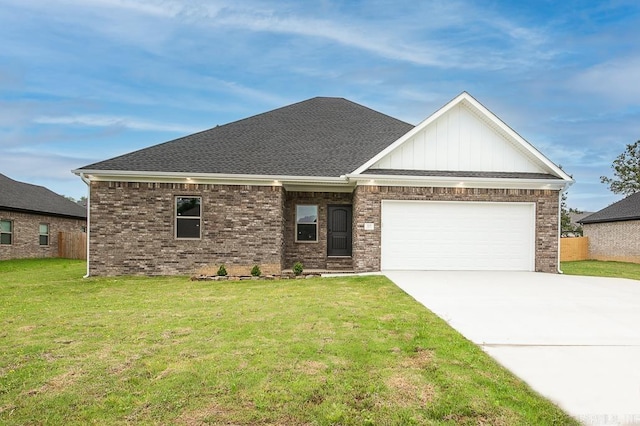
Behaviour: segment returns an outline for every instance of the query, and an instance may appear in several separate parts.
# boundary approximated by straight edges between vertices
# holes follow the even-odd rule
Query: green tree
[[[86,196],[79,197],[81,198],[77,200],[73,197],[69,196],[65,196],[63,197],[73,202],[83,206],[86,206],[87,202],[87,200]]]
[[[626,196],[630,195],[636,192],[640,191],[640,140],[632,144],[628,144],[624,152],[619,155],[613,162],[612,166],[614,177],[601,176],[601,182],[609,185],[609,189],[614,193]]]
[[[571,220],[570,213],[583,213],[577,209],[573,208],[567,208],[566,202],[567,196],[563,191],[561,198],[561,237],[574,236],[583,236],[583,231],[582,226],[578,225],[572,225]]]

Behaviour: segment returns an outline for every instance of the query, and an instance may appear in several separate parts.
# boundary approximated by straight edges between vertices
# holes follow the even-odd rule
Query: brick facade
[[[295,192],[287,192],[285,206],[285,268],[289,269],[297,261],[301,261],[306,269],[343,269],[352,270],[352,258],[328,258],[327,253],[327,208],[331,205],[352,205],[352,193]],[[297,204],[318,206],[318,242],[295,242],[295,220],[296,208]]]
[[[640,263],[640,220],[634,220],[630,221],[626,221],[583,224],[583,236],[588,237],[589,245],[588,254],[589,259],[608,261],[618,261]]]
[[[350,269],[360,272],[380,270],[380,255],[381,203],[382,199],[405,200],[532,202],[536,205],[535,270],[545,272],[557,272],[558,248],[558,191],[544,190],[357,186],[353,193],[301,192],[287,192],[280,186],[257,186],[159,183],[91,182],[90,274],[97,275],[144,274],[149,275],[190,274],[200,269],[224,264],[238,270],[247,269],[247,274],[253,264],[258,264],[264,273],[279,273],[283,269],[290,269],[294,262],[301,261],[307,269]],[[353,205],[353,257],[333,258],[327,257],[327,206],[344,204]],[[201,238],[196,240],[175,239],[175,196],[202,196]],[[295,242],[295,208],[297,204],[318,205],[318,242],[308,243]],[[374,230],[364,230],[364,223],[374,223]]]
[[[17,212],[4,210],[0,210],[0,219],[12,221],[13,230],[12,235],[12,244],[8,245],[0,244],[0,260],[24,258],[35,258],[58,257],[58,232],[81,232],[86,225],[86,220],[36,214]],[[39,224],[49,224],[49,245],[39,245]]]
[[[354,217],[353,254],[354,269],[358,271],[380,271],[381,235],[381,203],[382,199],[393,200],[473,201],[496,202],[532,202],[536,203],[535,271],[556,273],[558,265],[558,191],[544,190],[504,189],[446,188],[386,186],[358,186],[355,190],[353,198]],[[374,223],[374,230],[364,230],[364,223]]]
[[[190,274],[203,267],[225,265],[246,268],[248,273],[253,265],[258,264],[264,273],[279,273],[282,267],[284,246],[283,236],[284,218],[284,189],[278,186],[238,186],[196,184],[109,182],[92,182],[90,206],[90,275],[110,275],[135,274],[156,275]],[[201,215],[201,239],[175,239],[175,196],[202,196]]]

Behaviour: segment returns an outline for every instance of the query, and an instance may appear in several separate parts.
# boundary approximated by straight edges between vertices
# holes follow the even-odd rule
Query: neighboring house
[[[622,261],[640,263],[640,193],[635,193],[607,207],[580,220],[583,226],[584,236],[589,238],[589,258],[597,260]]]
[[[567,230],[561,230],[561,237],[582,237],[582,227],[580,223],[580,220],[592,214],[594,212],[582,212],[578,213],[573,211],[568,211],[569,220],[569,224],[571,231]]]
[[[90,187],[89,273],[94,275],[191,273],[203,266],[230,265],[250,268],[257,263],[265,273],[278,273],[300,260],[307,269],[369,271],[404,269],[513,270],[558,272],[559,194],[573,181],[570,177],[465,91],[416,127],[342,98],[315,98],[74,170]]]
[[[16,181],[0,174],[0,260],[20,258],[51,257],[58,257],[58,232],[80,232],[86,229],[86,223],[87,213],[85,208],[43,187]]]
[[[568,213],[570,220],[570,225],[574,228],[581,225],[581,220],[594,213],[595,212],[583,212],[577,213],[572,211],[568,212]]]

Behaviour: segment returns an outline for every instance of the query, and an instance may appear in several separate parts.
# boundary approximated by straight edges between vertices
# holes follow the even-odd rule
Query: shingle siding
[[[86,225],[86,221],[82,219],[76,219],[4,210],[0,210],[0,220],[11,220],[13,226],[12,235],[12,245],[0,244],[0,260],[24,258],[39,258],[58,257],[58,232],[81,232]],[[39,224],[49,224],[49,245],[39,245]]]
[[[584,237],[588,237],[589,245],[589,259],[608,261],[618,261],[640,263],[640,220],[629,220],[627,221],[596,223],[584,223],[583,228]]]

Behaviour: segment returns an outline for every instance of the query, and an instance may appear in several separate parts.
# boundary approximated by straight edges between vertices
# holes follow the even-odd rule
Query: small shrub
[[[251,275],[255,277],[259,277],[261,274],[262,273],[258,265],[254,265],[252,269],[251,270]]]
[[[293,268],[294,275],[298,276],[302,274],[303,270],[303,264],[299,261],[294,264],[292,270]]]
[[[217,273],[218,276],[227,276],[227,271],[224,265],[221,265],[218,270]]]

